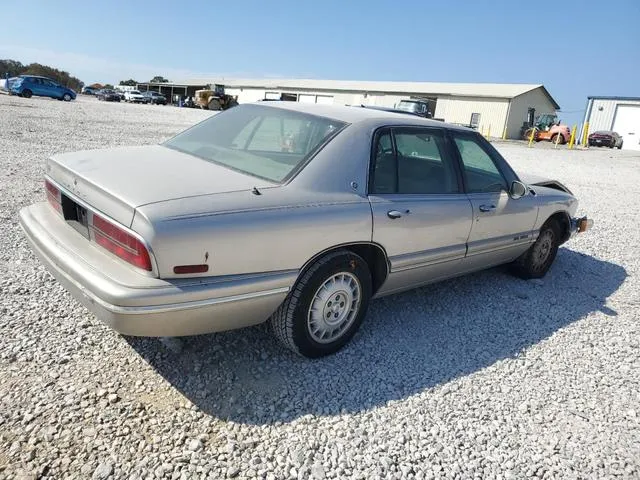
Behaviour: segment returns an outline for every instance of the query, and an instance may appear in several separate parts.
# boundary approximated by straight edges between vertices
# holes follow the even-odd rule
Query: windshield
[[[556,119],[556,116],[552,114],[543,114],[538,117],[538,123],[554,123]]]
[[[282,182],[310,157],[331,137],[347,125],[335,120],[283,109],[254,105],[242,105],[213,116],[171,139],[165,142],[165,146],[200,157],[205,160],[254,176],[276,182]]]
[[[140,93],[140,92],[136,90],[132,90],[128,93],[132,94],[136,94],[139,95]]]

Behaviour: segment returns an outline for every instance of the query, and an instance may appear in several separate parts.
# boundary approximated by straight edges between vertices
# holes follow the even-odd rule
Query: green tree
[[[27,67],[20,62],[14,60],[6,59],[4,60],[0,60],[0,78],[5,78],[6,76],[13,77],[20,75]]]
[[[127,80],[121,80],[119,83],[119,85],[128,86],[135,86],[139,83],[135,80],[133,79],[129,79]]]
[[[66,86],[77,91],[81,89],[84,84],[81,80],[72,76],[67,72],[48,66],[37,63],[33,63],[28,65],[24,65],[20,62],[13,60],[6,59],[0,61],[0,78],[7,76],[11,77],[21,75],[32,75],[43,76],[51,79],[62,85]]]
[[[106,84],[102,87],[105,89],[114,89],[114,86],[111,84]]]
[[[169,80],[165,78],[162,76],[157,75],[151,79],[149,83],[169,83]]]

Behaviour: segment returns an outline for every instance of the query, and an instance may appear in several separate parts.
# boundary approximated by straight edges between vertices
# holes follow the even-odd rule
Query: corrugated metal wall
[[[589,121],[589,132],[593,132],[599,130],[612,130],[617,105],[623,104],[640,105],[640,101],[615,100],[603,99],[593,99],[593,104],[591,109],[590,118],[586,119]]]
[[[501,136],[507,114],[509,102],[507,99],[495,99],[468,97],[442,97],[437,99],[435,117],[444,119],[444,122],[464,124],[469,124],[473,113],[479,113],[480,115],[478,126],[478,130],[486,134],[490,128],[492,138]]]
[[[507,138],[516,139],[520,138],[520,134],[522,125],[527,120],[528,108],[535,108],[535,116],[547,113],[556,113],[555,107],[550,101],[546,94],[540,89],[535,89],[511,100],[511,107],[509,111],[509,116],[507,126]]]
[[[232,95],[238,95],[238,101],[240,104],[245,103],[252,103],[265,98],[265,94],[266,90],[262,89],[236,88],[225,88],[225,93]]]
[[[586,121],[589,121],[589,131],[592,132],[600,130],[609,130],[612,128],[617,102],[616,100],[608,100],[594,99],[591,111],[590,118]]]
[[[290,93],[304,95],[305,100],[311,96],[319,96],[322,103],[330,103],[329,100],[332,99],[331,103],[337,105],[358,105],[362,104],[376,106],[393,107],[403,99],[409,98],[409,96],[396,95],[374,94],[354,93],[315,91],[300,89],[272,90],[253,88],[226,88],[225,92],[231,95],[238,95],[238,103],[249,103],[264,99],[267,92],[282,93]]]

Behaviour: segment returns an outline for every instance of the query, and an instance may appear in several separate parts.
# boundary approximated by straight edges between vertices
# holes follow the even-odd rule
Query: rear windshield
[[[327,141],[347,124],[332,119],[276,108],[254,105],[241,105],[215,115],[167,141],[164,146],[197,156],[205,160],[257,177],[276,182],[283,182],[290,176]]]
[[[423,103],[418,102],[408,101],[403,100],[395,107],[399,110],[410,112],[420,113],[424,112],[425,108]]]

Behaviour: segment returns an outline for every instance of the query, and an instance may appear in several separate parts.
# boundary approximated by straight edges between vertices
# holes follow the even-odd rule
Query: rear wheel
[[[558,223],[554,220],[548,220],[540,230],[538,238],[528,250],[516,260],[512,266],[515,274],[524,279],[542,278],[550,268],[557,254],[558,249],[560,245],[560,238],[561,232]]]
[[[28,89],[26,89],[22,92],[22,96],[25,98],[31,98],[32,96],[32,91]]]
[[[353,336],[364,319],[372,292],[371,274],[368,265],[360,256],[345,250],[341,250],[327,255],[316,262],[303,274],[285,300],[271,318],[270,323],[274,335],[284,346],[297,353],[309,358],[317,358],[334,353],[343,347]]]

